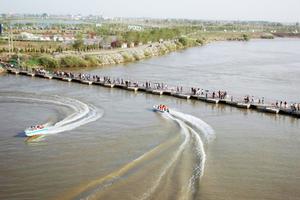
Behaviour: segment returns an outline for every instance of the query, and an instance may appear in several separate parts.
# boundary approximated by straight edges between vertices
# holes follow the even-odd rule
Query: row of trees
[[[181,35],[181,31],[177,28],[164,28],[160,29],[156,29],[141,31],[130,31],[122,33],[121,37],[124,41],[129,43],[134,42],[136,43],[141,42],[145,43],[149,41],[159,41],[160,39],[169,40],[177,38]]]
[[[130,43],[132,42],[137,43],[141,42],[145,43],[149,41],[159,41],[160,39],[169,40],[173,39],[178,38],[182,35],[185,35],[195,31],[197,31],[201,29],[201,27],[197,26],[181,26],[173,27],[151,28],[147,28],[147,27],[139,31],[129,30],[128,31],[127,27],[121,24],[107,24],[100,27],[94,29],[93,32],[94,33],[99,36],[104,37],[111,36],[115,36],[117,37],[119,41]]]

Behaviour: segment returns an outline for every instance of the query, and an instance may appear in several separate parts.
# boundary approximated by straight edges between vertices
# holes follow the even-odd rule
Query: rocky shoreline
[[[271,39],[275,38],[263,33],[257,33],[249,36],[244,34],[226,35],[218,35],[189,38],[188,37],[184,37],[174,40],[168,40],[134,47],[130,48],[104,49],[96,51],[66,51],[54,54],[39,53],[28,55],[27,54],[19,55],[22,58],[21,65],[31,68],[41,67],[50,69],[69,68],[97,67],[134,62],[154,57],[161,56],[180,50],[186,49],[190,47],[202,46],[212,42],[221,41],[247,41],[251,38]]]
[[[93,64],[97,66],[116,65],[114,64],[128,63],[137,61],[153,57],[160,56],[179,50],[184,49],[191,46],[183,46],[180,42],[174,41],[165,41],[160,43],[155,43],[132,48],[107,51],[101,52],[102,51],[96,52],[82,52],[59,55],[56,59],[60,58],[64,56],[75,56],[80,58],[83,60],[93,60]],[[192,46],[202,45],[196,42]]]

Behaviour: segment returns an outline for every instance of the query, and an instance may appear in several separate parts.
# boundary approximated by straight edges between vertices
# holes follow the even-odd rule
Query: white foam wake
[[[205,141],[209,142],[215,139],[215,133],[212,127],[208,124],[202,120],[194,116],[187,114],[182,113],[174,110],[170,110],[170,114],[175,117],[183,121],[197,132],[200,132],[201,135],[203,135]],[[198,130],[200,131],[197,131]]]
[[[174,154],[172,158],[163,169],[161,173],[159,174],[158,178],[155,182],[143,195],[140,199],[145,200],[143,199],[148,199],[154,192],[158,187],[162,179],[171,167],[180,156],[188,143],[190,141],[190,137],[188,129],[184,124],[182,121],[172,117],[172,116],[167,114],[163,114],[164,117],[169,118],[177,122],[181,128],[181,133],[182,133],[184,137],[184,141],[183,142],[179,147],[175,154]]]
[[[75,99],[68,98],[57,96],[38,97],[34,95],[30,94],[26,94],[21,96],[17,95],[10,95],[0,96],[1,100],[2,99],[10,100],[14,102],[24,102],[30,103],[30,102],[51,104],[60,106],[67,107],[70,113],[63,119],[59,121],[52,123],[48,122],[44,124],[48,129],[43,133],[48,134],[53,134],[71,130],[88,123],[96,120],[103,116],[103,111],[101,111],[95,107],[84,103]]]
[[[192,175],[189,180],[187,192],[191,191],[193,193],[195,190],[195,183],[199,180],[200,180],[204,173],[205,164],[206,160],[206,154],[204,148],[204,144],[202,140],[202,139],[207,142],[212,141],[215,137],[215,133],[211,126],[202,120],[196,117],[176,111],[172,110],[170,110],[169,114],[163,114],[165,118],[169,115],[169,118],[172,119],[177,122],[180,126],[183,132],[187,133],[186,134],[190,133],[193,139],[195,151],[194,151],[196,155],[197,161],[194,166]],[[182,198],[184,199],[188,198],[188,194]]]
[[[190,190],[193,192],[195,191],[195,187],[194,186],[196,181],[202,177],[204,172],[205,165],[206,159],[206,154],[204,149],[204,145],[199,135],[193,129],[189,127],[191,132],[195,138],[196,148],[196,152],[195,152],[199,160],[198,164],[197,162],[193,170],[193,174],[191,178],[189,180],[188,190]]]
[[[180,156],[188,144],[191,140],[190,134],[194,140],[194,144],[197,161],[194,166],[192,175],[189,180],[188,184],[187,193],[195,191],[195,185],[196,181],[200,179],[203,176],[206,159],[206,156],[204,148],[204,144],[200,136],[203,136],[205,141],[209,141],[215,138],[215,132],[207,123],[200,119],[191,115],[186,114],[172,110],[168,113],[162,113],[163,117],[174,121],[180,125],[181,132],[184,136],[184,140],[170,160],[163,169],[159,175],[155,182],[143,195],[140,199],[148,199],[155,191],[158,188],[161,181],[168,171]],[[184,199],[188,198],[188,193],[181,198]]]
[[[192,175],[189,180],[188,187],[188,191],[192,191],[192,194],[195,190],[195,183],[199,180],[200,180],[204,173],[205,164],[206,160],[206,154],[204,148],[204,144],[200,135],[203,136],[203,140],[206,141],[210,141],[215,138],[215,133],[211,126],[202,120],[196,117],[176,111],[172,110],[170,110],[170,115],[174,117],[176,119],[183,122],[186,128],[188,128],[191,134],[194,139],[193,141],[195,146],[195,152],[197,159],[197,161],[194,166]]]

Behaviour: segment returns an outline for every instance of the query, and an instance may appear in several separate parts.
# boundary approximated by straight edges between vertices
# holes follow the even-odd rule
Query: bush
[[[24,66],[33,67],[40,65],[40,64],[38,60],[39,59],[33,58],[31,58],[27,60],[22,64],[26,65]]]
[[[249,35],[245,34],[242,35],[244,41],[249,41],[250,40]]]
[[[130,62],[135,60],[136,59],[132,56],[134,55],[132,55],[127,52],[124,52],[120,55],[122,55],[125,62]]]
[[[57,68],[59,65],[58,61],[55,59],[49,56],[45,55],[38,57],[37,60],[39,64],[47,68]]]
[[[203,45],[204,43],[205,42],[201,39],[197,39],[196,41],[199,45]]]
[[[61,67],[88,67],[88,62],[85,60],[79,57],[73,56],[64,56],[66,57],[62,57],[60,60]]]
[[[2,39],[0,39],[0,45],[4,45],[7,44],[7,41],[6,41]]]
[[[85,62],[86,60],[88,64],[90,66],[98,66],[99,64],[99,62],[97,58],[93,56],[86,56],[85,58]]]
[[[181,43],[185,48],[188,44],[188,39],[185,37],[180,37],[178,41],[180,42],[178,43]]]

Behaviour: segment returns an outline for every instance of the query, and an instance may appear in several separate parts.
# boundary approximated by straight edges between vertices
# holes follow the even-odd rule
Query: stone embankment
[[[154,43],[131,48],[112,50],[106,50],[90,52],[68,52],[59,55],[55,58],[60,58],[64,56],[74,56],[79,57],[85,60],[89,57],[89,59],[94,59],[97,66],[112,65],[116,64],[133,62],[153,57],[168,54],[168,53],[183,49],[188,47],[182,45],[180,42],[174,41],[165,41],[160,43]],[[196,46],[201,44],[195,43]]]

